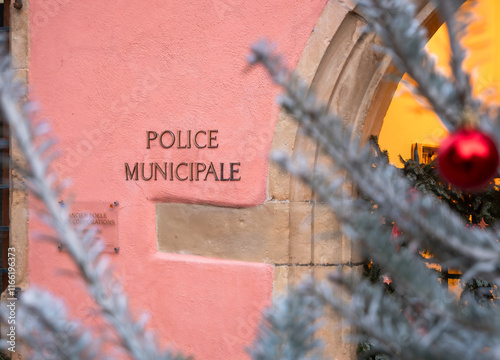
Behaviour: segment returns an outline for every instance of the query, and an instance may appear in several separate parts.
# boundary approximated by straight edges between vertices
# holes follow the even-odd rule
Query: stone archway
[[[381,129],[384,117],[398,84],[393,78],[400,79],[402,74],[398,74],[389,57],[374,50],[372,46],[379,41],[374,34],[368,34],[363,31],[366,21],[351,1],[333,0],[327,3],[307,44],[296,68],[296,72],[309,84],[320,100],[326,103],[331,111],[341,116],[347,124],[351,124],[359,135],[365,140],[372,134],[378,135]],[[309,188],[271,164],[269,169],[268,186],[268,199],[279,202],[290,201],[290,215],[289,266],[293,267],[300,266],[302,274],[306,265],[313,269],[319,266],[322,271],[331,267],[347,265],[358,265],[360,260],[347,238],[340,234],[339,228],[330,212],[322,205],[311,201],[313,194]],[[305,155],[313,167],[323,160],[318,157],[317,144],[300,133],[297,123],[281,111],[273,139],[272,150],[284,151],[290,156]],[[430,37],[435,33],[442,23],[439,19],[433,1],[417,0],[418,18],[427,29]],[[309,230],[306,225],[297,230],[292,224],[304,224],[304,219],[308,219]],[[294,283],[298,277],[294,275],[288,278],[288,283]],[[293,272],[290,267],[285,273],[289,275]],[[391,80],[386,79],[390,73]]]
[[[328,2],[324,9],[297,65],[296,71],[310,86],[320,100],[327,104],[330,110],[343,118],[346,124],[351,124],[365,142],[371,135],[379,135],[384,118],[398,84],[402,74],[398,74],[389,57],[375,51],[372,46],[378,42],[376,35],[363,33],[366,22],[355,6],[348,1],[337,0]],[[268,182],[268,200],[276,202],[289,201],[289,263],[285,266],[275,265],[274,292],[296,283],[306,273],[314,272],[317,277],[321,277],[339,266],[357,267],[362,265],[362,259],[349,240],[342,234],[341,229],[334,216],[325,205],[312,201],[314,195],[309,188],[274,165],[270,164]],[[322,161],[315,142],[303,135],[299,130],[297,122],[289,117],[282,111],[279,115],[273,140],[272,151],[283,151],[292,157],[299,155],[307,157],[312,168]],[[342,338],[350,332],[347,327],[335,332],[330,329],[323,330],[322,336],[327,346],[328,353],[343,359],[354,358],[354,346],[342,342]],[[442,24],[437,15],[433,1],[417,0],[418,18],[427,29],[430,38]],[[342,321],[332,314],[332,319],[337,322]],[[391,80],[386,79],[390,73]]]

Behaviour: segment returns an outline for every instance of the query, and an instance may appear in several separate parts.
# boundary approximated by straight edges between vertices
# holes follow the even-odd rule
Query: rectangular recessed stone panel
[[[159,250],[172,253],[183,253],[225,259],[271,263],[288,263],[289,235],[289,203],[268,203],[250,208],[232,208],[204,205],[165,203],[158,203],[156,207],[157,233]]]

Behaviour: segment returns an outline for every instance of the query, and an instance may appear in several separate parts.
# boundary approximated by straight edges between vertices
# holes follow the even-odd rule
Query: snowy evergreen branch
[[[183,357],[174,355],[168,351],[160,350],[152,332],[146,330],[146,318],[136,321],[130,310],[127,297],[120,284],[113,275],[109,259],[102,254],[103,245],[95,239],[95,231],[88,231],[84,228],[74,229],[69,220],[69,206],[61,206],[58,201],[61,193],[61,188],[56,175],[50,171],[51,161],[56,157],[51,140],[40,140],[48,137],[49,127],[46,123],[33,124],[32,119],[34,107],[30,102],[20,108],[19,104],[26,90],[14,81],[14,72],[10,66],[10,58],[5,54],[0,59],[0,107],[14,137],[27,162],[27,182],[33,194],[41,200],[45,207],[45,212],[41,214],[42,220],[55,230],[58,239],[67,250],[87,284],[89,292],[101,310],[102,314],[116,332],[122,347],[135,359],[183,359]],[[35,145],[38,141],[40,145]]]
[[[460,98],[465,108],[477,110],[477,105],[473,100],[471,83],[469,74],[464,71],[464,63],[466,56],[466,52],[461,44],[468,22],[469,14],[463,12],[461,22],[455,19],[458,7],[461,5],[461,1],[451,0],[433,0],[446,25],[451,53],[450,66],[455,80],[454,84]]]
[[[319,320],[323,314],[323,306],[317,297],[306,294],[299,288],[278,299],[272,308],[265,311],[263,323],[260,327],[258,336],[249,352],[253,360],[274,360],[278,359],[287,360],[303,359],[314,360],[319,360],[323,359],[321,352],[324,346],[321,340],[315,338],[315,332],[320,326]]]
[[[385,44],[384,50],[391,56],[393,61],[402,73],[408,73],[415,80],[417,92],[425,98],[448,129],[451,130],[463,123],[464,109],[473,103],[465,83],[467,79],[462,77],[461,62],[462,55],[457,44],[452,48],[456,51],[454,71],[458,77],[460,88],[455,87],[456,83],[438,71],[435,62],[429,55],[425,48],[428,40],[426,30],[421,25],[416,17],[416,5],[408,0],[360,0],[358,4],[361,11],[368,21],[370,29],[377,33]]]
[[[469,331],[477,332],[468,339],[469,344],[464,344],[465,340],[460,340],[467,349],[476,348],[479,338],[484,340],[484,344],[497,344],[498,340],[491,335],[499,333],[500,313],[485,310],[475,303],[470,303],[466,310],[458,304],[455,298],[438,283],[435,273],[430,269],[426,267],[421,256],[410,248],[402,248],[397,251],[394,245],[390,241],[390,233],[380,225],[380,218],[378,213],[373,214],[368,203],[360,199],[353,199],[342,193],[342,183],[338,181],[338,188],[334,191],[331,187],[328,191],[328,205],[332,208],[343,225],[343,230],[349,237],[353,241],[361,243],[362,248],[373,261],[384,264],[384,269],[397,284],[403,294],[406,305],[402,306],[401,298],[398,303],[391,307],[380,310],[380,316],[384,315],[386,321],[392,317],[391,323],[400,324],[401,309],[411,310],[418,308],[420,321],[425,321],[427,329],[441,324],[445,332],[449,334],[468,323]],[[376,329],[380,335],[380,318],[368,323],[369,316],[359,316],[360,323],[354,322],[357,328],[369,334],[368,329]],[[366,291],[361,284],[357,283],[348,289],[355,292],[360,299],[353,297],[348,307],[359,301],[368,301],[365,297]],[[342,301],[338,299],[331,304],[337,304],[335,308],[340,314],[348,310],[341,307]],[[422,337],[418,328],[407,328],[405,334],[412,333],[417,337]],[[402,329],[384,335],[391,343]],[[415,354],[420,354],[410,347],[419,345],[412,341],[405,350]],[[447,352],[446,347],[451,339],[439,342],[447,345],[438,352]],[[394,301],[394,297],[382,300],[389,304]],[[313,188],[321,192],[326,186],[318,186]],[[427,353],[426,358],[440,358]],[[383,351],[390,353],[386,343]],[[319,197],[324,198],[325,193],[318,193]],[[360,314],[359,309],[354,309],[353,313]],[[400,348],[405,341],[398,341]],[[390,308],[398,309],[391,313]],[[369,306],[376,306],[372,302]],[[352,314],[347,311],[346,315]]]
[[[336,284],[345,287],[351,295],[350,301],[345,301],[327,284],[310,284],[307,296],[316,295],[327,305],[349,320],[353,326],[367,336],[372,345],[395,358],[418,359],[500,359],[500,308],[470,301],[465,306],[438,283],[435,272],[427,267],[416,249],[425,249],[441,260],[444,267],[452,267],[463,272],[462,282],[477,277],[500,285],[500,246],[497,240],[500,234],[499,229],[483,230],[467,228],[463,220],[444,203],[436,198],[411,189],[409,182],[395,168],[376,156],[368,146],[361,146],[361,139],[335,115],[329,114],[299,78],[287,70],[282,60],[268,43],[261,41],[253,46],[249,62],[264,65],[275,83],[282,87],[285,93],[279,97],[278,103],[299,122],[303,131],[318,143],[321,150],[333,160],[334,165],[329,168],[317,168],[312,173],[302,159],[292,161],[286,155],[274,154],[274,160],[289,172],[305,181],[320,199],[334,210],[345,234],[353,241],[374,261],[381,264],[400,289],[391,296],[384,296],[384,289],[365,280],[354,274],[339,273],[331,278]],[[471,116],[481,119],[480,127],[496,134],[493,120],[483,113],[479,114],[479,106],[472,97],[469,77],[463,70],[464,51],[459,43],[464,24],[451,21],[449,35],[452,46],[452,68],[454,79],[449,79],[438,72],[424,48],[427,41],[425,32],[415,18],[415,6],[407,1],[399,0],[361,0],[360,7],[371,22],[371,26],[383,39],[401,72],[407,72],[412,76],[421,95],[425,97],[450,130],[461,125]],[[403,234],[398,240],[407,242],[409,246],[398,251],[390,239],[390,233],[381,226],[380,217],[394,221]],[[445,13],[445,18],[452,16],[455,5],[447,1],[439,5]],[[346,191],[346,181],[352,182],[359,193],[357,197]]]
[[[67,359],[76,360],[105,359],[102,353],[102,341],[94,335],[78,322],[69,319],[64,304],[56,297],[45,291],[33,287],[23,292],[22,297],[15,302],[17,323],[23,325],[16,328],[16,346],[21,347],[23,354],[28,355],[32,359]],[[1,320],[8,326],[10,313],[8,306],[11,302],[7,301],[7,304],[2,304]],[[10,347],[8,335],[3,345],[5,350]],[[17,353],[21,350],[16,348]]]
[[[481,323],[482,317],[486,316],[486,310],[482,310],[481,317],[473,319],[478,325],[474,328],[467,327],[472,323],[453,322],[447,315],[442,302],[436,301],[432,302],[432,306],[425,306],[411,298],[387,296],[381,286],[376,286],[352,273],[346,275],[337,273],[329,277],[334,284],[342,286],[350,292],[352,299],[348,302],[342,301],[330,283],[312,284],[310,292],[317,295],[328,306],[334,309],[359,331],[369,336],[370,342],[376,347],[394,358],[415,359],[493,359],[498,358],[498,353],[483,351],[487,347],[497,348],[499,344],[498,335],[498,326],[492,327]],[[450,303],[454,301],[451,296],[446,302]]]

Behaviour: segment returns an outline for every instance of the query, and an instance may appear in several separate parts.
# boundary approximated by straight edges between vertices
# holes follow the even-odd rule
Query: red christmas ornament
[[[496,175],[499,163],[499,156],[497,147],[493,140],[487,135],[477,130],[471,129],[460,129],[451,134],[439,147],[437,160],[439,170],[443,177],[454,186],[463,190],[472,191],[479,190],[488,184],[493,178]]]

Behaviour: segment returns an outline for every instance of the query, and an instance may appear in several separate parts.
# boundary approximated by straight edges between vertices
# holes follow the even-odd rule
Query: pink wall
[[[265,198],[269,152],[277,115],[274,97],[275,91],[261,69],[246,73],[245,59],[250,44],[264,36],[277,42],[292,64],[296,63],[326,0],[285,2],[276,0],[130,1],[47,1],[31,0],[31,44],[30,83],[33,98],[42,102],[42,115],[50,118],[63,153],[56,166],[60,174],[73,180],[71,191],[79,201],[119,201],[119,230],[120,254],[113,255],[118,275],[123,279],[134,305],[153,314],[151,324],[160,332],[165,343],[172,343],[201,359],[244,359],[243,347],[251,341],[256,315],[269,300],[272,292],[272,267],[267,265],[215,260],[189,256],[157,253],[154,202],[205,203],[228,206],[252,206],[263,202]],[[241,181],[226,182],[204,181],[125,181],[124,163],[170,161],[240,162]],[[30,239],[29,282],[46,286],[66,297],[76,315],[86,317],[89,300],[83,297],[82,285],[58,270],[71,267],[65,256],[52,245]],[[218,149],[163,149],[158,145],[146,150],[146,131],[218,130]],[[33,220],[30,225],[31,234],[41,229]]]

